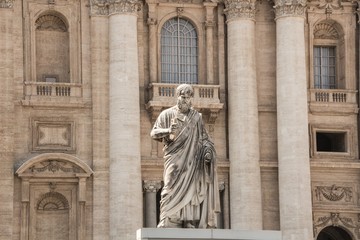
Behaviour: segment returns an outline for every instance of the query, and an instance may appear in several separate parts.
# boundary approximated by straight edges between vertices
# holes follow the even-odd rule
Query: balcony
[[[223,107],[223,103],[220,103],[220,85],[192,85],[194,91],[194,95],[192,101],[193,107],[202,113],[208,116],[208,124],[214,124],[219,112]],[[151,118],[154,123],[157,117],[163,109],[176,105],[177,100],[176,95],[176,89],[178,86],[178,84],[154,83],[149,85],[149,101],[146,105],[146,109],[149,111]]]
[[[41,82],[24,82],[25,98],[22,102],[23,105],[28,106],[66,106],[73,107],[82,103],[82,85],[74,83],[63,83]]]
[[[353,90],[335,89],[309,89],[309,108],[310,112],[315,113],[331,113],[332,115],[341,114],[339,115],[346,114],[353,114],[358,112],[357,95],[357,91]]]

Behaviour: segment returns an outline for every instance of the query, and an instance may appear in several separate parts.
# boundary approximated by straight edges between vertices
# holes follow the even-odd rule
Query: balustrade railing
[[[162,102],[166,105],[172,105],[176,103],[176,89],[178,84],[154,83],[149,86],[150,90],[150,97],[151,101],[158,102]],[[192,101],[193,105],[216,104],[220,103],[219,91],[220,87],[219,85],[192,85],[194,91],[194,95]]]
[[[355,104],[356,102],[356,95],[357,91],[352,90],[334,89],[310,89],[310,101],[312,102],[335,103],[344,103]]]
[[[62,97],[81,97],[81,84],[69,83],[60,83],[38,82],[25,82],[25,95],[28,96],[41,96]]]

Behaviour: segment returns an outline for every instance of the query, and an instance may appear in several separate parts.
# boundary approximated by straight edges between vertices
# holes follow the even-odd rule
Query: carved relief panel
[[[314,183],[313,186],[313,204],[316,205],[327,205],[331,204],[334,205],[356,205],[357,203],[355,190],[355,186],[354,184],[344,183],[330,184]]]

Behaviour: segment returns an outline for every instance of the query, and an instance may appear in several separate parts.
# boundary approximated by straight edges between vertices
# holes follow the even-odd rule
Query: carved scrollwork
[[[162,185],[161,181],[145,180],[143,183],[143,188],[145,192],[157,192],[162,186]]]
[[[91,0],[91,15],[108,15],[109,13],[109,4],[107,0]]]
[[[328,226],[332,226],[336,227],[341,226],[351,229],[356,234],[359,239],[360,235],[360,230],[359,232],[360,227],[351,217],[340,215],[340,213],[336,213],[332,212],[328,215],[322,216],[315,219],[313,225],[315,237],[317,235],[319,228],[320,230]]]
[[[124,13],[132,14],[136,14],[139,10],[140,11],[142,6],[140,1],[138,0],[109,0],[109,14]]]
[[[224,13],[226,14],[228,22],[229,21],[238,18],[248,18],[253,19],[255,18],[256,8],[256,0],[224,0],[225,6]]]
[[[335,10],[342,10],[343,8],[343,2],[351,2],[347,0],[311,0],[308,2],[313,3],[315,3],[315,7],[319,9],[324,9],[327,16],[331,15],[334,11]]]
[[[48,160],[50,161],[45,161],[40,163],[39,165],[35,165],[31,167],[30,166],[30,171],[33,172],[42,172],[49,171],[54,173],[60,171],[67,173],[71,172],[74,173],[78,173],[80,172],[80,168],[74,165],[65,163],[65,162],[54,160]]]
[[[304,17],[306,8],[306,0],[274,0],[275,4],[274,7],[276,15],[276,18],[288,16],[300,16]]]
[[[317,39],[339,39],[339,34],[335,27],[328,23],[324,22],[317,24],[314,29],[314,38]]]
[[[319,201],[323,201],[324,198],[329,201],[339,201],[343,199],[347,202],[351,202],[353,196],[351,187],[339,187],[335,185],[331,185],[333,186],[317,186],[315,189],[316,199]]]
[[[0,0],[0,8],[13,8],[13,4],[14,0]]]

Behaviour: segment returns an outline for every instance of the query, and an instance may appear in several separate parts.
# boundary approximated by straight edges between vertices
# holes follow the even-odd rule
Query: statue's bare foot
[[[195,226],[189,222],[186,224],[186,228],[195,228]]]

